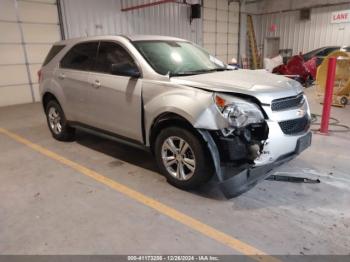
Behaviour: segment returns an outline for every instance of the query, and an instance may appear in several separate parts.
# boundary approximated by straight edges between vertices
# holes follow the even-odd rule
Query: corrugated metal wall
[[[189,15],[190,9],[188,5],[173,3],[167,3],[155,6],[124,12],[120,10],[126,7],[153,2],[155,0],[102,0],[98,1],[94,0],[61,0],[64,30],[67,38],[86,36],[113,34],[148,34],[167,35],[179,37],[187,39],[202,45],[202,19],[194,19],[190,25]]]
[[[254,16],[255,21],[258,46],[263,47],[265,37],[280,37],[280,49],[293,48],[293,54],[296,54],[301,51],[306,52],[323,46],[332,45],[350,45],[350,23],[335,24],[331,24],[331,13],[335,11],[350,9],[350,3],[342,5],[317,8],[312,8],[311,15],[311,19],[306,21],[301,21],[299,18],[299,11],[285,12],[281,13],[258,15]],[[276,24],[278,29],[274,32],[269,32],[269,27],[273,24]]]

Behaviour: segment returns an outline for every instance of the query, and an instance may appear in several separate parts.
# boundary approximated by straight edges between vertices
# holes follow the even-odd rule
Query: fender
[[[64,112],[67,119],[71,121],[74,121],[71,116],[69,110],[70,112],[70,110],[66,108],[66,100],[65,96],[62,89],[58,83],[53,79],[45,79],[40,85],[41,100],[43,103],[43,98],[46,93],[51,93],[57,100],[62,107],[63,108],[65,108],[65,111]]]
[[[147,82],[143,85],[142,96],[142,100],[144,104],[144,121],[146,142],[146,146],[149,146],[149,138],[152,126],[155,120],[161,115],[165,113],[174,113],[186,119],[193,127],[197,129],[218,130],[226,127],[227,123],[226,119],[221,115],[215,106],[211,92],[184,86],[173,86],[163,82],[159,83],[153,82],[154,83]]]

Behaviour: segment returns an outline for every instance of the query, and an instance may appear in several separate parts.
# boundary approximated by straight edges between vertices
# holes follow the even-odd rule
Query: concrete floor
[[[40,103],[0,108],[0,126],[18,134],[31,141],[134,189],[255,247],[269,254],[350,254],[350,153],[350,133],[338,133],[327,136],[314,135],[313,146],[296,159],[275,170],[282,173],[321,179],[321,184],[301,184],[265,181],[238,198],[225,200],[218,188],[207,186],[195,192],[185,192],[168,185],[165,180],[157,171],[154,160],[148,153],[80,132],[75,142],[63,143],[54,140],[49,133]],[[239,253],[91,179],[0,134],[0,178],[0,254],[237,254]],[[350,124],[350,106],[344,109],[332,108],[332,114],[346,124]],[[321,113],[321,107],[311,98],[312,112]],[[314,90],[310,88],[306,92],[312,98]]]

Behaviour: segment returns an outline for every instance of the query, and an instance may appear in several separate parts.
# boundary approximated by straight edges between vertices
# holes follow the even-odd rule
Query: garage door
[[[228,4],[228,0],[204,0],[203,15],[203,45],[210,53],[215,54],[218,58],[227,63],[233,58],[237,58],[238,51],[239,27],[239,3],[235,2]]]
[[[35,0],[31,1],[27,0],[0,0],[0,106],[34,102],[40,100],[39,96],[37,78],[37,73],[52,43],[61,39],[56,0]]]

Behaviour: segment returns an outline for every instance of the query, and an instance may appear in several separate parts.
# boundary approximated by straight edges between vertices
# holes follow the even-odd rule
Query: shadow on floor
[[[80,130],[76,134],[76,142],[81,145],[89,148],[96,151],[114,158],[116,159],[110,163],[110,166],[118,166],[122,164],[121,160],[130,164],[135,165],[141,168],[146,169],[161,175],[155,160],[151,152],[134,147],[130,146],[90,134]],[[215,179],[213,175],[213,179],[206,184],[195,190],[191,190],[191,193],[207,198],[220,200],[225,198],[221,192]]]
[[[151,171],[159,173],[158,168],[154,159],[151,153],[147,151],[110,140],[87,133],[79,130],[76,134],[76,142],[81,145],[104,154],[112,157],[116,159],[116,161],[110,163],[111,166],[116,165],[121,161],[129,163]]]

